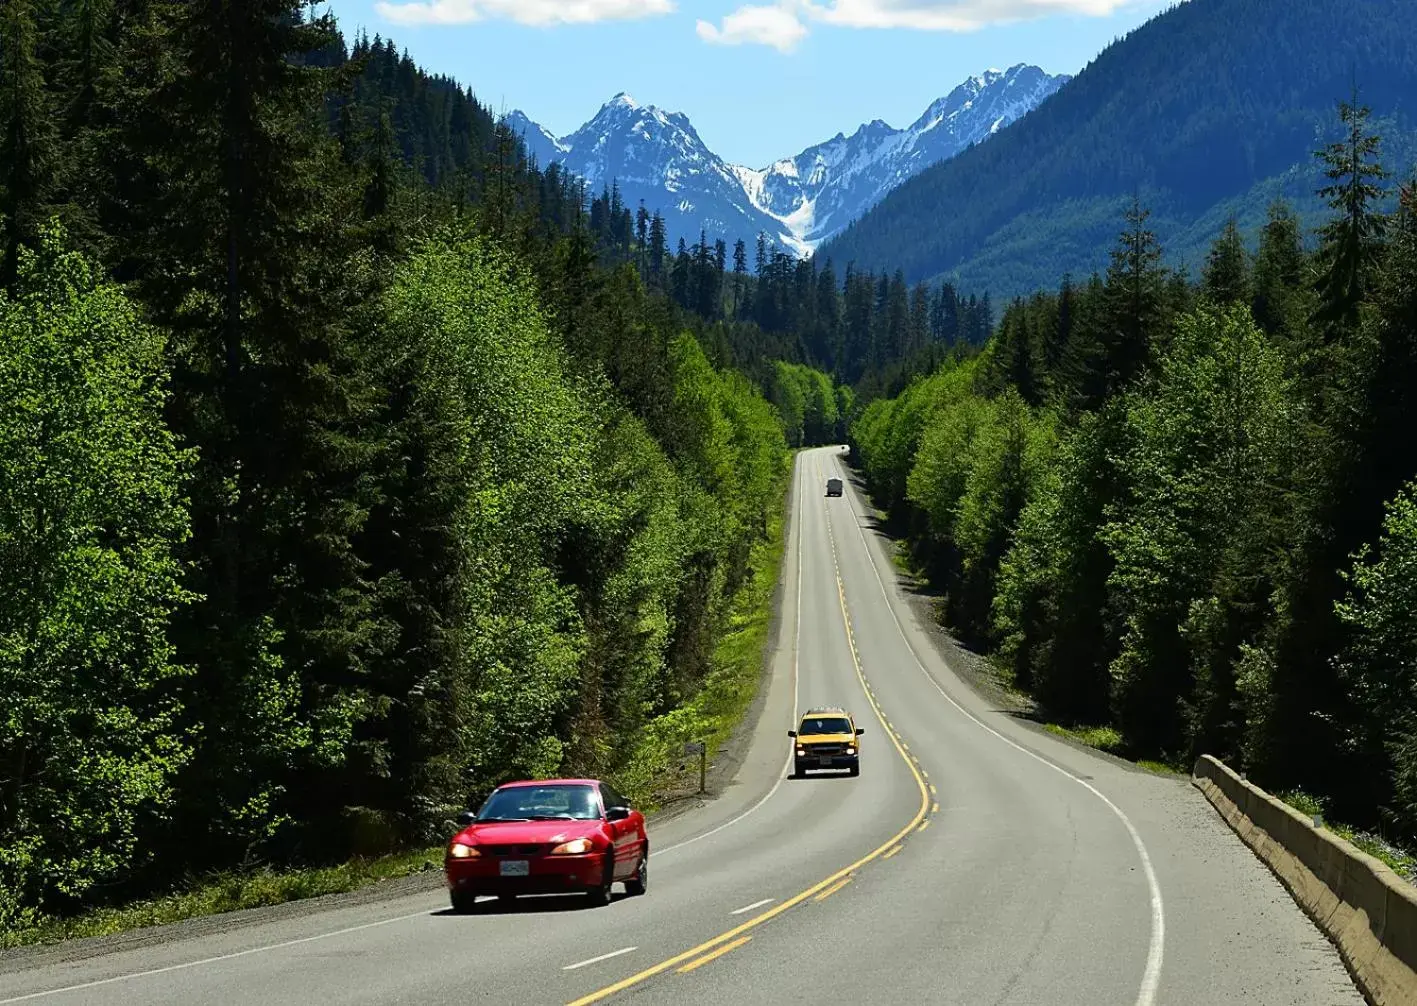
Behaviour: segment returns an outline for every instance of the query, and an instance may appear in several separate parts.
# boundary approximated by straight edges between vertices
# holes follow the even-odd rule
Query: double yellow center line
[[[811,898],[825,899],[847,885],[856,870],[888,853],[894,855],[900,843],[925,820],[931,805],[930,791],[924,777],[879,706],[864,675],[849,616],[833,530],[828,516],[827,527],[841,612],[856,675],[871,708],[918,787],[921,800],[919,808],[908,824],[886,842],[864,856],[796,895],[715,937],[628,977],[573,1001],[567,1006],[583,1006],[600,1001],[678,966],[680,974],[690,972],[747,943],[752,937],[745,934]],[[803,589],[799,578],[798,590]]]

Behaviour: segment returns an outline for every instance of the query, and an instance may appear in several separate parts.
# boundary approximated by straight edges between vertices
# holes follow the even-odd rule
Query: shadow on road
[[[508,902],[493,898],[479,899],[474,912],[460,913],[449,907],[428,913],[433,917],[448,917],[453,918],[486,915],[548,914],[592,910],[600,906],[593,905],[584,894],[522,895]],[[612,904],[625,899],[628,895],[616,892],[611,899]]]

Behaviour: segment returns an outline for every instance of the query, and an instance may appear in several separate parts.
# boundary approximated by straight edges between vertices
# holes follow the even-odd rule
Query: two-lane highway
[[[577,898],[526,898],[511,909],[452,916],[442,890],[319,911],[256,912],[206,931],[98,955],[0,959],[0,1003],[454,1003],[585,1003],[613,1000],[775,1003],[810,997],[845,1001],[1052,1004],[1361,1004],[1336,954],[1263,868],[1184,781],[1155,776],[1072,747],[998,712],[954,677],[899,591],[882,540],[869,529],[861,496],[824,497],[825,478],[845,473],[836,448],[801,452],[795,472],[780,626],[769,689],[735,782],[706,807],[651,826],[650,891],[594,910]],[[788,737],[797,712],[814,705],[845,705],[865,728],[861,774],[790,778]]]

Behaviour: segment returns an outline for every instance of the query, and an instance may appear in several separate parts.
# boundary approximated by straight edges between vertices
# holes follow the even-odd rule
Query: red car
[[[648,845],[644,816],[605,782],[588,778],[511,782],[496,789],[476,813],[466,812],[458,818],[463,827],[450,841],[445,857],[445,873],[453,909],[458,912],[472,911],[477,895],[494,895],[506,902],[521,894],[585,892],[596,906],[609,903],[613,883],[623,882],[628,895],[643,895],[647,889]]]

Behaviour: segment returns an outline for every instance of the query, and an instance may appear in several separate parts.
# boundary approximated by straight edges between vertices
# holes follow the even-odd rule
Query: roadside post
[[[700,769],[699,794],[706,793],[706,744],[702,742],[686,742],[684,749],[686,755],[698,755],[700,760]]]

